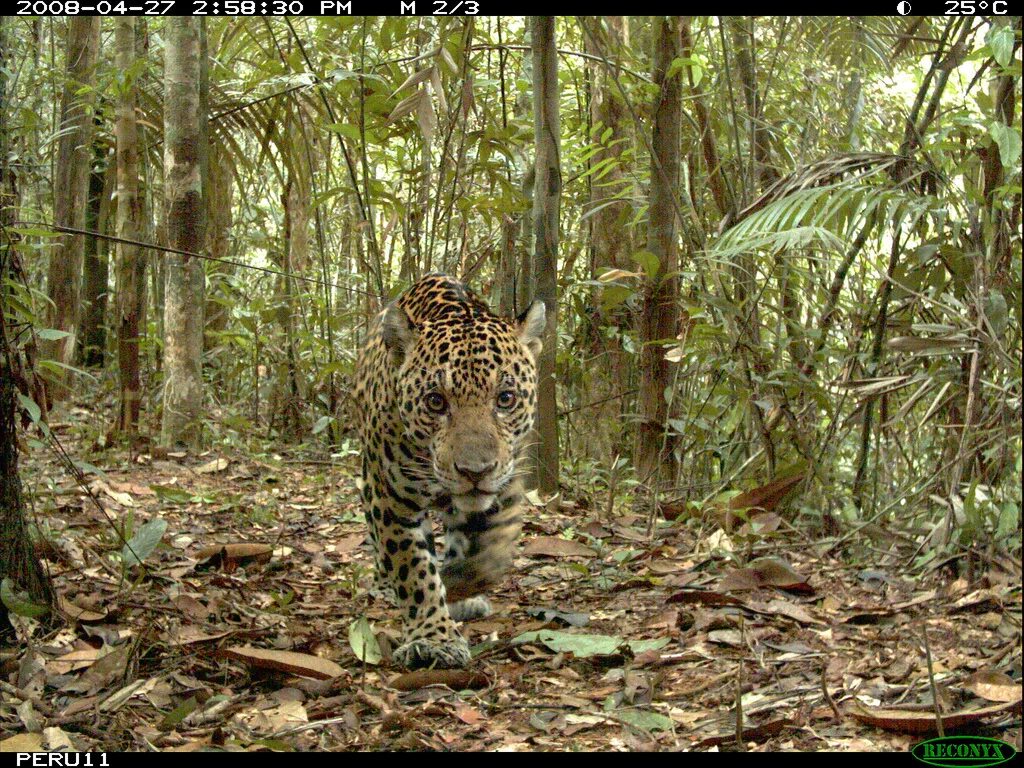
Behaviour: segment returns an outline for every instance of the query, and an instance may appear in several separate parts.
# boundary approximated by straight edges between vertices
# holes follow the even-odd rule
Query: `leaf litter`
[[[682,516],[649,528],[645,516],[622,514],[612,524],[597,512],[606,502],[547,503],[530,509],[513,571],[492,597],[494,614],[462,625],[475,656],[469,670],[403,670],[392,665],[389,654],[402,641],[395,611],[368,596],[372,564],[351,465],[303,464],[301,456],[252,456],[219,454],[91,458],[104,474],[93,485],[127,539],[127,545],[46,454],[28,457],[29,491],[37,496],[35,520],[58,595],[60,621],[14,615],[21,644],[2,653],[0,749],[185,750],[673,750],[736,749],[738,729],[744,750],[905,750],[936,727],[936,709],[947,732],[969,726],[1021,747],[1021,596],[1019,563],[970,583],[942,573],[906,570],[918,541],[869,562],[853,553],[817,554],[778,525],[742,526],[710,509],[724,527],[703,528]],[[744,494],[750,505],[785,519],[784,497],[796,484],[786,478]],[[921,634],[927,633],[935,678],[930,681]],[[4,598],[25,602],[9,584]],[[744,556],[753,543],[763,557]]]

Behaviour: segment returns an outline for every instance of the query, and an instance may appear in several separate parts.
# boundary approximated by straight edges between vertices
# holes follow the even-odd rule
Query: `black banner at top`
[[[19,15],[46,16],[64,15],[141,16],[179,15],[212,16],[498,16],[502,15],[517,16],[544,14],[575,15],[580,9],[578,2],[540,2],[528,0],[14,0],[14,14]],[[1018,14],[1021,0],[866,0],[862,2],[851,0],[829,9],[849,15],[922,16],[998,16]],[[609,13],[644,15],[664,10],[664,4],[651,2],[642,7],[632,3],[621,8],[609,3],[604,9]],[[802,15],[809,8],[805,2],[789,3],[781,2],[757,10],[775,15]],[[750,13],[750,4],[738,1],[732,10],[727,3],[715,9],[723,15]]]

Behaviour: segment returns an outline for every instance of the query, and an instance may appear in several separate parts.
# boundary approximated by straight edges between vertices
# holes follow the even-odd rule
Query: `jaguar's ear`
[[[543,301],[535,300],[526,311],[517,317],[516,322],[519,339],[527,348],[536,361],[542,348],[542,338],[546,325],[546,307]]]
[[[392,303],[386,308],[382,321],[382,334],[385,345],[391,353],[396,362],[401,362],[416,340],[416,330],[406,312],[396,303]]]

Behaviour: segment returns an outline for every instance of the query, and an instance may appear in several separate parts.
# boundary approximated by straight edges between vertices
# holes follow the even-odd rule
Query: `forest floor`
[[[494,615],[462,626],[475,654],[470,670],[406,673],[388,661],[399,632],[395,612],[367,597],[371,563],[353,476],[354,460],[313,461],[285,453],[257,457],[228,451],[129,459],[123,451],[99,451],[82,437],[96,413],[77,407],[51,426],[71,455],[80,461],[96,504],[46,447],[34,447],[21,467],[34,521],[47,533],[45,554],[61,603],[61,621],[49,624],[16,618],[23,642],[16,648],[0,648],[0,746],[5,752],[35,749],[162,750],[905,750],[934,732],[938,707],[948,732],[968,729],[1021,746],[1021,562],[1005,556],[980,560],[973,583],[940,566],[914,569],[921,541],[895,532],[861,531],[858,547],[819,545],[771,514],[755,536],[742,526],[726,534],[715,517],[649,526],[648,518],[619,511],[606,518],[607,498],[557,500],[530,510],[513,571],[493,598]],[[122,570],[116,521],[143,551],[156,518],[167,522],[161,542],[140,567]]]

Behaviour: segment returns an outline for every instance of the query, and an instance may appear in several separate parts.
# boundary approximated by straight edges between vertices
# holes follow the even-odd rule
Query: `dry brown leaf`
[[[79,606],[62,595],[59,595],[57,599],[57,606],[59,611],[66,615],[69,619],[85,623],[96,623],[104,620],[107,616],[106,612],[99,612]]]
[[[827,625],[827,623],[811,615],[807,609],[800,605],[779,599],[765,603],[754,601],[748,601],[746,606],[749,610],[766,615],[776,615],[791,619],[802,624],[810,624]]]
[[[724,645],[740,648],[745,646],[742,634],[739,630],[733,629],[722,629],[710,631],[707,636],[708,641],[715,644]]]
[[[692,589],[685,589],[671,595],[666,601],[668,603],[695,604],[716,606],[719,605],[743,605],[741,600],[733,596],[710,590]]]
[[[252,561],[263,563],[270,561],[273,551],[270,545],[254,543],[233,543],[221,545],[211,545],[203,548],[196,554],[200,562],[209,561],[210,565],[229,569],[233,569]]]
[[[72,651],[48,662],[46,666],[49,673],[60,675],[88,667],[95,663],[100,656],[101,648],[90,648]]]
[[[388,122],[393,122],[417,109],[421,100],[425,99],[429,100],[429,96],[425,90],[420,89],[415,92],[398,103],[387,118]]]
[[[730,531],[742,519],[734,512],[738,510],[757,510],[765,512],[772,512],[786,496],[804,479],[805,473],[802,471],[776,479],[769,483],[751,490],[743,492],[729,500],[725,526],[726,530]]]
[[[455,717],[468,725],[475,725],[481,721],[483,717],[479,711],[471,707],[465,706],[458,706],[454,712]]]
[[[166,632],[162,634],[162,638],[169,644],[179,646],[211,641],[223,638],[232,634],[234,630],[228,630],[211,633],[206,632],[199,627],[193,624],[186,624],[179,627],[170,629]]]
[[[631,271],[615,268],[607,271],[598,276],[598,282],[605,283],[624,278],[640,278],[644,276],[642,272]]]
[[[523,554],[528,557],[594,557],[598,554],[589,547],[581,543],[551,536],[538,536],[528,542],[524,548]]]
[[[431,685],[444,685],[454,690],[475,689],[483,689],[491,685],[490,679],[483,673],[466,670],[448,669],[423,669],[409,672],[396,676],[389,684],[391,688],[402,691],[413,691]]]
[[[1006,674],[992,670],[979,670],[968,679],[965,687],[981,698],[995,702],[1009,702],[1020,701],[1022,697],[1022,687],[1020,683],[1016,683]]]
[[[218,472],[225,470],[229,466],[230,462],[227,458],[217,458],[213,460],[196,467],[194,471],[198,474],[206,474]]]
[[[416,119],[425,142],[429,144],[432,140],[437,123],[437,120],[433,102],[426,90],[422,90],[423,96],[416,106]]]
[[[933,711],[911,711],[882,708],[869,708],[854,699],[849,706],[848,712],[859,721],[886,730],[917,734],[936,732],[936,718]],[[983,720],[988,717],[1008,712],[1021,713],[1021,700],[1017,701],[990,706],[973,710],[966,710],[942,715],[943,730],[950,730]]]
[[[221,656],[243,662],[253,667],[271,669],[319,679],[330,679],[343,674],[344,669],[333,661],[319,657],[300,653],[257,648],[246,646],[241,646],[220,650]]]
[[[434,65],[417,71],[408,77],[401,85],[397,87],[391,95],[393,97],[406,88],[418,85],[431,77],[432,73],[437,69]]]
[[[772,587],[802,594],[814,594],[814,589],[807,583],[806,579],[795,572],[788,564],[773,558],[763,558],[751,562],[747,568],[734,570],[723,578],[719,586],[721,590],[746,590],[764,587]]]
[[[63,690],[86,693],[88,695],[92,695],[105,688],[116,680],[120,680],[124,675],[129,657],[129,645],[121,645],[102,656],[77,680],[65,686]]]
[[[168,748],[163,751],[168,752],[175,752],[179,753],[196,752],[201,752],[207,750],[210,745],[210,741],[208,737],[203,739],[189,741],[184,744],[177,746]]]
[[[43,752],[41,733],[22,733],[0,740],[0,753],[14,753]]]
[[[1002,601],[999,594],[993,589],[980,589],[965,596],[956,601],[950,610],[952,614],[967,611],[978,611],[989,607],[1002,608]]]
[[[134,500],[130,494],[114,490],[103,480],[98,479],[89,484],[90,489],[96,492],[100,492],[108,496],[118,504],[127,507],[135,507]]]
[[[721,580],[719,584],[720,589],[727,591],[750,591],[755,590],[761,587],[760,581],[755,573],[749,568],[743,569],[734,569],[728,572]]]
[[[463,120],[466,120],[473,109],[475,105],[475,101],[473,85],[473,77],[472,72],[468,72],[463,82],[461,90],[461,102],[460,106],[462,114]]]
[[[366,539],[365,533],[358,533],[345,536],[335,541],[333,549],[334,553],[341,555],[353,552],[359,548]]]
[[[747,521],[740,528],[737,532],[739,536],[757,536],[762,535],[776,531],[781,526],[782,518],[777,514],[773,512],[759,512],[751,515]]]
[[[742,733],[743,742],[754,741],[762,741],[773,737],[781,733],[784,729],[795,725],[794,721],[787,718],[781,718],[753,727],[744,729]],[[693,746],[699,749],[722,745],[736,742],[736,732],[705,738]]]

